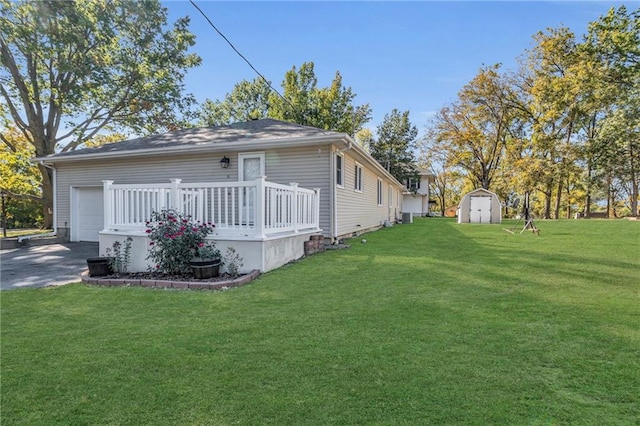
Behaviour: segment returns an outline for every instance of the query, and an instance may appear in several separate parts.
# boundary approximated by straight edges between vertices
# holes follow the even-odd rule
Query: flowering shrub
[[[215,226],[210,223],[192,222],[190,216],[179,213],[174,210],[164,210],[152,213],[151,220],[146,223],[146,232],[151,241],[150,248],[147,258],[156,263],[155,269],[160,272],[168,274],[185,274],[191,271],[189,262],[192,258],[216,248],[214,244],[205,242],[205,237],[212,232]]]

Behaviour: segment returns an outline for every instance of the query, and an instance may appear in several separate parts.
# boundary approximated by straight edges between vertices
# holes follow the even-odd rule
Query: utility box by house
[[[408,224],[413,223],[413,212],[403,212],[402,215],[402,223],[404,224]]]
[[[500,200],[496,194],[485,189],[479,188],[464,195],[459,205],[458,216],[458,223],[501,224],[502,208]]]

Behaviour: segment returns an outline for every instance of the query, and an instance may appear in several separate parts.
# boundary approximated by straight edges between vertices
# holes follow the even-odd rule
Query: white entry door
[[[95,242],[99,241],[99,232],[104,228],[103,187],[98,187],[94,188],[72,188],[71,211],[71,241],[88,241]]]
[[[471,196],[470,199],[470,223],[491,223],[491,197],[485,196]]]
[[[263,151],[258,153],[243,153],[238,156],[239,165],[238,169],[240,181],[253,181],[265,175],[265,155]],[[245,188],[242,195],[242,220],[243,224],[253,225],[255,218],[255,201],[256,197],[255,188]]]

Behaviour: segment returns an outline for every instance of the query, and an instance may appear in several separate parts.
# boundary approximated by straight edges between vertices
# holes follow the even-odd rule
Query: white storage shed
[[[502,211],[501,202],[496,194],[485,189],[480,188],[472,191],[464,195],[459,205],[458,214],[458,223],[476,223],[497,224],[501,223]]]

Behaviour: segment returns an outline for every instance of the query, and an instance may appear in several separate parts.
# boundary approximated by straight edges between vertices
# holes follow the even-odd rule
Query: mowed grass
[[[637,425],[640,418],[640,221],[538,221],[541,234],[510,234],[502,230],[513,225],[459,225],[444,219],[417,219],[413,225],[394,226],[350,240],[352,248],[319,254],[266,274],[248,286],[223,292],[154,290],[141,288],[106,288],[76,284],[56,288],[2,292],[1,296],[1,424],[154,424],[362,424]]]

